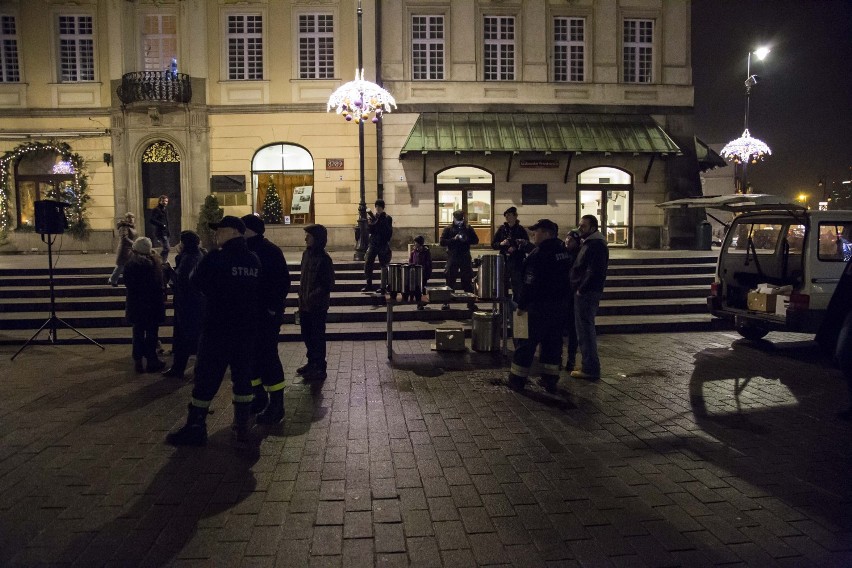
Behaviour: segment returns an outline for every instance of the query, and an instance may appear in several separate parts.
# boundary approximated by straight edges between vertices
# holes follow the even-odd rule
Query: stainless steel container
[[[496,254],[490,254],[479,257],[479,269],[476,280],[477,297],[484,300],[502,300],[505,296],[505,261],[502,255]]]
[[[447,286],[430,286],[428,293],[430,301],[444,303],[452,301],[453,289]]]
[[[392,263],[387,266],[387,274],[386,283],[387,291],[391,293],[414,294],[421,293],[423,286],[423,267],[419,265],[415,265],[396,263]]]
[[[500,347],[500,327],[501,319],[499,313],[477,311],[473,313],[472,320],[471,348],[476,351],[483,352],[499,351]]]

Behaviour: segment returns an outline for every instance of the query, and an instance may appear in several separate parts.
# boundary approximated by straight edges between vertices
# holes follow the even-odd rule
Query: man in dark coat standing
[[[234,423],[233,429],[238,441],[247,441],[249,432],[250,407],[254,397],[251,385],[251,361],[254,351],[255,331],[258,321],[257,304],[260,270],[260,261],[255,253],[249,251],[244,237],[245,225],[238,217],[226,216],[218,223],[209,223],[209,227],[217,232],[215,236],[219,248],[210,252],[203,258],[190,278],[191,283],[205,295],[206,307],[195,372],[195,381],[185,427],[167,435],[167,442],[174,445],[204,445],[207,440],[206,417],[212,401],[221,385],[226,369],[230,367],[233,386]]]
[[[362,291],[367,292],[376,291],[373,287],[373,264],[377,256],[382,270],[389,264],[392,256],[390,245],[393,232],[392,217],[385,212],[385,201],[378,198],[375,202],[375,212],[368,210],[369,245],[366,253],[364,270],[366,279],[366,284]]]
[[[458,210],[453,213],[453,223],[443,230],[440,241],[441,246],[447,247],[448,256],[446,266],[446,283],[450,288],[454,289],[460,273],[462,282],[462,287],[465,292],[473,292],[473,286],[472,281],[473,277],[471,252],[471,246],[479,243],[478,236],[472,227],[466,223],[464,211]]]
[[[524,247],[528,243],[529,237],[527,232],[518,222],[517,207],[510,207],[504,213],[505,223],[496,231],[492,240],[492,249],[499,250],[505,261],[507,277],[513,295],[516,299],[522,285],[523,275],[523,265],[526,255]]]
[[[170,235],[168,213],[167,208],[170,198],[166,195],[161,195],[158,201],[158,205],[151,211],[150,222],[154,229],[155,239],[162,246],[160,254],[163,263],[167,262],[170,249],[169,239]]]
[[[302,255],[300,281],[298,295],[299,315],[301,334],[307,350],[307,364],[297,369],[296,373],[302,375],[305,381],[324,381],[327,377],[326,344],[325,336],[327,315],[330,305],[330,294],[335,281],[335,276],[332,259],[325,249],[327,242],[327,230],[323,225],[315,224],[304,227],[306,248]]]
[[[596,339],[595,319],[603,292],[608,264],[608,249],[605,237],[599,230],[598,219],[592,215],[585,215],[581,219],[578,231],[582,240],[582,244],[571,271],[571,286],[574,291],[574,303],[576,328],[582,360],[582,369],[571,371],[570,376],[593,381],[600,378],[601,369]]]
[[[258,309],[259,315],[252,385],[255,397],[251,409],[253,414],[257,414],[257,424],[279,424],[285,415],[283,393],[285,377],[278,351],[279,332],[282,324],[286,298],[290,287],[290,274],[285,258],[280,248],[264,237],[265,225],[262,219],[255,215],[247,215],[241,218],[246,226],[245,236],[249,250],[257,254],[261,263],[261,268],[257,298],[259,303]]]
[[[175,267],[171,279],[174,294],[173,298],[174,314],[173,347],[173,359],[171,367],[162,376],[182,379],[190,356],[197,354],[205,303],[204,295],[190,283],[190,277],[206,252],[200,245],[200,238],[195,231],[181,231],[180,238],[179,251],[175,259]]]
[[[541,383],[548,392],[556,392],[562,353],[562,331],[566,302],[571,300],[565,297],[565,290],[570,286],[570,256],[557,236],[559,227],[549,219],[542,219],[530,228],[536,247],[524,261],[522,284],[516,295],[519,316],[528,315],[528,338],[521,339],[513,357],[509,379],[509,387],[515,390],[522,390],[526,383],[537,346],[541,345],[540,363],[542,368]]]

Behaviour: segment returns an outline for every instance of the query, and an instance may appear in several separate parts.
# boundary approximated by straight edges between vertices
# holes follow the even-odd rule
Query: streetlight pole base
[[[354,253],[353,260],[358,261],[364,261],[369,242],[369,238],[368,223],[366,218],[359,218],[357,222],[356,237],[356,248]]]

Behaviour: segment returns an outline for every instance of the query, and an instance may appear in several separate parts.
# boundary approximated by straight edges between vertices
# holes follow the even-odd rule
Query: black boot
[[[517,392],[523,391],[527,379],[510,372],[508,379],[508,384],[509,388]]]
[[[254,398],[251,404],[250,409],[251,414],[259,414],[263,412],[269,401],[269,396],[262,385],[258,385],[253,388]]]
[[[268,425],[278,424],[282,422],[285,414],[283,390],[279,390],[269,393],[269,404],[263,412],[257,416],[256,422],[259,424]]]
[[[147,363],[146,372],[151,373],[158,373],[162,371],[166,367],[166,363],[155,356],[156,357],[147,357]]]
[[[249,422],[251,414],[251,403],[247,402],[234,402],[234,419],[232,427],[236,441],[242,443],[249,441]]]
[[[134,368],[136,373],[144,373],[145,370],[144,367],[142,359],[135,359],[134,362]]]
[[[551,394],[554,394],[558,392],[557,385],[558,385],[559,377],[558,375],[546,375],[542,374],[539,384],[543,387],[545,391]]]
[[[188,407],[187,424],[180,429],[167,435],[166,440],[169,444],[177,446],[202,446],[206,444],[207,440],[206,417],[208,412],[207,408],[198,407],[191,404]]]

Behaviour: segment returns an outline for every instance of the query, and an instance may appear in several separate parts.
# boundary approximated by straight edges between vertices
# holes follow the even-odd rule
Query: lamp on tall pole
[[[770,148],[762,141],[751,136],[748,125],[749,120],[750,100],[751,89],[758,83],[759,77],[751,74],[750,67],[752,54],[762,61],[770,53],[770,49],[766,47],[762,47],[748,53],[747,60],[747,77],[744,83],[745,87],[745,98],[744,131],[741,137],[730,142],[721,150],[721,155],[741,166],[741,178],[738,190],[743,193],[748,193],[747,174],[747,167],[749,162],[755,163],[771,153]]]
[[[362,12],[361,0],[359,0],[357,11],[357,67],[354,80],[347,83],[336,90],[328,100],[327,112],[333,108],[348,121],[358,123],[359,153],[359,182],[360,200],[358,210],[356,245],[354,260],[363,260],[368,246],[368,226],[367,222],[365,188],[364,123],[369,120],[373,123],[378,123],[385,112],[391,112],[391,107],[397,107],[394,98],[385,90],[379,86],[363,79],[362,26]]]

